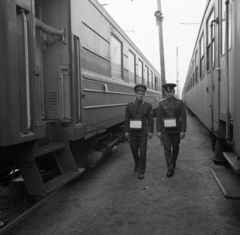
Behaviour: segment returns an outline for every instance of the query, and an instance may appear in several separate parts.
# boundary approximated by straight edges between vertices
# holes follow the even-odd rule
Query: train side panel
[[[234,136],[234,144],[235,148],[234,151],[238,154],[236,155],[240,156],[240,108],[240,94],[239,90],[240,86],[240,2],[235,0],[234,5],[235,3],[234,20],[234,35],[233,40],[234,44],[234,58],[233,62],[234,68],[234,93],[233,91],[234,99],[234,130],[233,128]]]
[[[98,8],[95,1],[81,1],[81,8],[79,1],[71,1],[71,12],[72,30],[74,37],[79,38],[80,44],[81,84],[81,114],[82,120],[81,124],[75,131],[75,138],[81,138],[87,130],[96,131],[93,129],[105,128],[123,121],[125,113],[125,107],[128,102],[135,99],[132,90],[134,84],[129,83],[129,68],[128,55],[130,47],[128,42],[121,32],[118,27],[108,20],[103,14],[107,14],[103,9]],[[120,64],[114,64],[111,60],[111,50],[113,50],[112,43],[117,43],[116,45],[121,47],[122,55]],[[149,90],[146,94],[146,99],[153,104],[154,108],[157,108],[156,96],[160,99],[159,93]],[[118,66],[122,66],[120,71]],[[87,13],[92,11],[92,14]],[[91,133],[86,134],[91,136]],[[139,54],[135,51],[136,55]]]

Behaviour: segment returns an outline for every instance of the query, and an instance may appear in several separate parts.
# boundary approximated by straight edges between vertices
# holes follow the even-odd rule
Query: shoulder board
[[[164,101],[168,98],[163,98],[165,99],[160,100],[160,102]]]

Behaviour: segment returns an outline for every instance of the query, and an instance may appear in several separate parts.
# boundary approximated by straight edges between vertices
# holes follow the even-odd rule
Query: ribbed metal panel
[[[228,162],[232,167],[234,171],[238,174],[240,174],[240,158],[233,152],[223,152],[224,157],[225,157]]]
[[[240,199],[240,176],[236,174],[233,170],[229,169],[223,169],[218,168],[214,169],[211,169],[211,171],[218,184],[224,195],[226,199]]]

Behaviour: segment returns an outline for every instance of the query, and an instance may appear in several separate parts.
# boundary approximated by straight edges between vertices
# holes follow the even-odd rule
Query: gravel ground
[[[123,143],[99,163],[97,167],[89,170],[56,193],[28,218],[11,230],[7,234],[29,235],[36,234],[42,235],[59,234],[69,234],[104,235],[108,234],[151,235],[196,235],[206,234],[215,235],[240,235],[240,201],[226,200],[222,194],[210,171],[211,168],[220,166],[215,166],[212,161],[214,154],[211,149],[210,141],[205,131],[196,118],[188,115],[188,124],[186,136],[181,143],[180,152],[174,176],[170,178],[166,177],[166,165],[162,146],[155,134],[148,144],[147,171],[143,180],[139,180],[137,173],[133,172],[134,165],[128,142]],[[15,206],[22,203],[30,207],[32,202],[26,202],[25,195],[18,201],[13,199]],[[9,208],[1,209],[0,218],[4,219],[4,214],[6,215]]]

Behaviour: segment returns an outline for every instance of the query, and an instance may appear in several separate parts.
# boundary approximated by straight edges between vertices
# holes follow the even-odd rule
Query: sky
[[[159,38],[158,28],[154,14],[157,10],[157,2],[161,1],[162,14],[164,18],[162,23],[163,29],[163,40],[165,64],[165,76],[167,82],[176,83],[178,69],[178,77],[179,81],[177,91],[180,98],[184,84],[195,43],[207,0],[98,0],[113,18],[142,52],[155,68],[160,72]],[[178,57],[176,53],[178,47]]]

